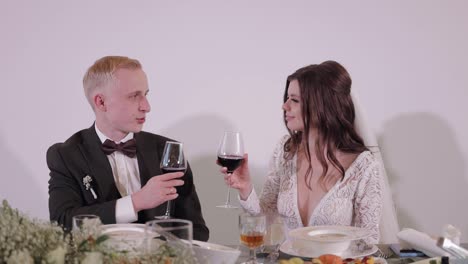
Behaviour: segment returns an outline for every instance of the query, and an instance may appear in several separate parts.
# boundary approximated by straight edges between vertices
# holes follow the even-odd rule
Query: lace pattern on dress
[[[365,228],[373,231],[373,235],[365,240],[369,243],[377,243],[379,239],[379,225],[382,209],[383,181],[380,168],[380,164],[368,150],[358,156],[345,173],[344,179],[337,182],[316,206],[309,220],[308,225],[351,225]],[[239,200],[241,205],[249,213],[270,212],[277,212],[282,215],[289,229],[295,229],[303,226],[298,207],[297,196],[296,155],[290,160],[284,160],[284,144],[290,136],[284,136],[277,145],[272,156],[266,181],[263,188],[261,198],[258,198],[254,189],[246,201]]]

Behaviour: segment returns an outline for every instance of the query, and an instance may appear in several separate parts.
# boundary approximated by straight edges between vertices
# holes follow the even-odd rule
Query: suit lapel
[[[89,166],[91,176],[95,179],[97,184],[96,183],[99,201],[102,199],[106,201],[112,199],[117,199],[121,197],[115,183],[111,167],[107,157],[101,149],[101,142],[97,134],[93,125],[92,127],[88,129],[83,132],[83,145],[80,145],[80,149],[82,152]]]
[[[152,176],[161,174],[160,165],[160,154],[156,144],[149,139],[144,133],[135,133],[134,137],[136,141],[137,149],[137,155],[139,167],[141,185],[144,186]]]

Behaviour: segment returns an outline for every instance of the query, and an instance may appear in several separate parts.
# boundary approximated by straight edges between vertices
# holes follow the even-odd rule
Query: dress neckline
[[[366,150],[366,151],[361,152],[351,164],[345,172],[344,178],[340,181],[337,181],[333,186],[320,200],[315,207],[307,222],[307,226],[309,226],[311,222],[318,209],[322,206],[323,202],[331,195],[335,192],[339,185],[347,180],[350,176],[352,171],[356,169],[358,162],[363,159],[369,155],[371,155],[370,151]],[[301,217],[299,210],[298,201],[298,191],[297,164],[297,152],[292,159],[292,175],[293,181],[294,197],[296,216],[297,222],[304,226]]]

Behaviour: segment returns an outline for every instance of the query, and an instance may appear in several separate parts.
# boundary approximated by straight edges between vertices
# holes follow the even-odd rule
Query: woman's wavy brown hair
[[[341,181],[344,177],[345,173],[344,167],[337,159],[334,153],[338,150],[347,153],[360,153],[368,149],[364,144],[363,139],[359,136],[354,127],[355,113],[354,105],[350,94],[352,81],[349,74],[343,66],[334,61],[326,61],[320,64],[310,65],[299,69],[287,78],[286,87],[283,100],[286,102],[288,98],[288,89],[291,81],[297,80],[299,84],[301,98],[300,100],[304,130],[307,135],[311,128],[317,129],[318,137],[315,142],[316,149],[315,154],[323,167],[323,171],[319,181],[321,185],[325,190],[325,181],[331,179],[327,177],[328,167],[327,159],[341,174]],[[309,147],[309,137],[298,131],[291,131],[286,126],[291,136],[285,143],[284,148],[286,159],[291,159],[298,150],[302,142],[309,165],[305,179],[307,187],[311,190],[311,177],[313,169],[310,162],[311,153]],[[326,158],[324,153],[326,149]],[[284,121],[287,126],[285,117]]]

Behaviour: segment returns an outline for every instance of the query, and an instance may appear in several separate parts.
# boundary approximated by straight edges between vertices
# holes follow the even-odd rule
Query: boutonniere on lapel
[[[94,190],[91,185],[92,179],[89,175],[85,175],[87,176],[83,177],[83,184],[88,192],[88,190],[90,190],[95,200],[96,198],[97,200],[97,196]]]

